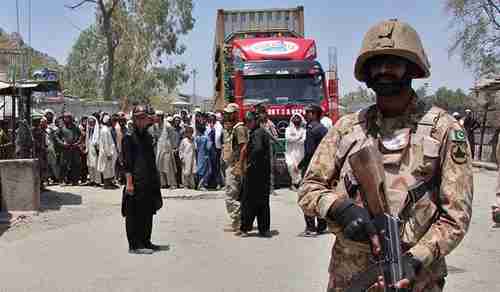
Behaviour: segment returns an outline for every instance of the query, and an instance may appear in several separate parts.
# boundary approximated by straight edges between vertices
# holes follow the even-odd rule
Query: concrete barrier
[[[0,160],[0,171],[2,206],[2,211],[6,212],[13,211],[38,211],[40,208],[40,181],[38,159],[14,159],[12,160]]]

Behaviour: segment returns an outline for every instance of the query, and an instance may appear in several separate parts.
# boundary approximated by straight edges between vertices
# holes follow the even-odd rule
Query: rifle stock
[[[362,148],[356,152],[349,156],[349,161],[355,177],[359,185],[363,202],[372,217],[372,221],[377,230],[382,249],[381,253],[377,258],[377,264],[364,272],[353,276],[352,285],[345,291],[352,292],[362,292],[378,281],[378,276],[382,274],[386,286],[383,291],[399,292],[408,290],[391,287],[399,281],[403,279],[403,267],[405,264],[403,261],[400,238],[400,222],[399,218],[390,214],[386,198],[385,181],[385,172],[383,166],[382,154],[378,150],[377,146],[371,145]]]
[[[389,210],[386,199],[385,192],[385,173],[383,167],[383,163],[382,156],[378,149],[374,146],[370,145],[371,146],[366,146],[349,156],[350,165],[361,189],[366,207],[372,216],[376,216],[384,214]]]

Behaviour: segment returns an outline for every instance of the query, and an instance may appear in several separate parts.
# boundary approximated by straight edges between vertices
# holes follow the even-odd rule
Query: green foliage
[[[75,44],[73,45],[72,50],[67,60],[67,65],[65,68],[65,85],[71,95],[79,96],[80,98],[91,99],[96,98],[100,95],[99,88],[101,85],[102,74],[101,74],[104,57],[103,39],[98,34],[95,25],[92,25],[88,28],[81,32]]]
[[[478,75],[497,72],[500,72],[500,3],[496,0],[446,0],[445,9],[451,18],[450,27],[456,31],[449,50],[450,54],[459,54],[465,66],[470,69]]]
[[[443,86],[437,89],[435,93],[431,96],[429,96],[424,100],[428,103],[442,108],[450,112],[463,112],[466,108],[470,107],[471,101],[471,97],[466,94],[461,88],[453,90]]]
[[[147,100],[150,96],[157,95],[165,89],[168,93],[189,79],[186,73],[186,65],[173,62],[167,58],[184,53],[186,47],[179,41],[179,36],[187,34],[193,27],[194,21],[192,14],[193,5],[192,0],[120,0],[106,1],[107,5],[99,5],[103,0],[98,0],[96,5],[98,20],[93,32],[99,46],[88,46],[87,48],[75,47],[70,58],[82,59],[81,63],[93,63],[94,59],[89,55],[75,52],[82,51],[94,50],[99,58],[96,62],[99,66],[96,83],[87,82],[88,86],[93,87],[92,92],[100,93],[102,87],[107,93],[107,83],[111,82],[111,95],[104,94],[104,97],[120,98],[127,97],[131,102]],[[80,70],[84,66],[78,66],[79,62],[72,62],[68,61],[68,72]],[[74,81],[75,87],[71,90],[88,94],[75,85],[81,82]],[[160,66],[166,58],[170,66],[166,67]]]
[[[369,89],[358,86],[357,90],[350,92],[346,94],[341,98],[340,103],[343,107],[345,107],[347,112],[354,112],[366,106],[375,102],[375,94],[371,91]]]

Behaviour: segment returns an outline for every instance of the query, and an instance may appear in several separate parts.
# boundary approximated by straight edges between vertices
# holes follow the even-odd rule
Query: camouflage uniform
[[[15,151],[17,159],[27,159],[32,158],[33,154],[33,137],[31,132],[25,120],[20,121],[16,130],[16,134],[15,145],[16,149]]]
[[[0,128],[0,159],[8,159],[11,157],[10,152],[11,152],[10,149],[12,145],[10,142],[9,136],[8,136],[7,132]]]
[[[46,132],[38,126],[39,127],[33,127],[32,131],[33,135],[34,142],[34,158],[37,158],[39,161],[40,172],[40,176],[43,182],[45,182],[48,176],[48,162],[47,151],[48,147],[46,141]]]
[[[225,129],[224,136],[224,160],[227,166],[226,171],[225,191],[226,195],[225,203],[227,212],[231,220],[231,226],[235,231],[239,230],[240,222],[240,206],[241,176],[241,168],[239,159],[241,146],[239,145],[248,143],[248,129],[242,123],[238,123],[233,127],[229,129]]]
[[[473,194],[473,179],[470,149],[462,126],[442,109],[434,107],[426,112],[417,107],[417,96],[410,90],[410,103],[401,115],[391,118],[383,117],[377,106],[372,106],[357,113],[348,115],[340,119],[324,138],[315,153],[305,177],[299,195],[298,202],[305,214],[327,219],[330,230],[336,235],[330,261],[328,291],[341,291],[350,286],[353,275],[365,271],[373,259],[369,243],[353,241],[345,237],[341,225],[328,215],[330,209],[335,210],[336,206],[349,197],[346,184],[355,179],[347,157],[369,143],[376,143],[382,154],[387,186],[386,197],[391,213],[401,219],[401,239],[403,252],[409,252],[423,264],[422,268],[411,291],[442,291],[447,270],[444,258],[459,244],[467,232],[471,217]],[[392,29],[391,23],[382,23],[383,36],[371,38],[384,45],[392,44],[383,37],[389,38],[397,34],[396,28]],[[423,182],[426,187],[420,198],[413,201],[407,190]],[[357,63],[356,72],[357,79],[363,81],[358,75],[365,71]],[[373,48],[370,43],[365,36],[364,48]],[[427,77],[429,73],[422,70],[421,74]],[[403,31],[408,35],[408,25]],[[361,205],[360,198],[351,198],[357,200]],[[429,66],[422,66],[426,71]]]

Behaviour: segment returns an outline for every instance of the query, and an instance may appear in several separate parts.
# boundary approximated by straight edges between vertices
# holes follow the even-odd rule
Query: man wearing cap
[[[396,282],[394,288],[410,288],[406,291],[442,291],[447,273],[445,257],[457,247],[467,232],[471,218],[473,194],[473,179],[470,149],[463,129],[457,121],[443,109],[433,107],[428,110],[417,107],[417,97],[411,85],[413,79],[430,77],[430,66],[417,32],[407,23],[392,19],[376,24],[367,32],[355,65],[355,77],[376,92],[376,104],[353,114],[342,117],[322,140],[311,161],[299,193],[299,205],[306,214],[326,219],[330,230],[336,235],[330,260],[328,291],[343,291],[355,284],[364,286],[358,290],[381,291],[386,282],[381,282],[376,273],[366,273],[373,259],[381,253],[379,232],[371,221],[371,216],[363,202],[363,185],[359,185],[357,177],[361,177],[352,170],[350,156],[367,146],[376,160],[380,159],[380,169],[384,171],[384,192],[378,192],[375,199],[387,202],[387,212],[401,220],[400,235],[404,279]]]
[[[326,127],[320,122],[322,114],[322,108],[318,105],[312,104],[305,107],[305,118],[307,122],[306,129],[306,138],[304,144],[304,156],[299,165],[299,169],[301,169],[303,176],[307,169],[314,154],[321,141],[328,131]],[[304,232],[300,235],[307,237],[313,236],[315,233],[319,235],[325,233],[327,226],[326,220],[320,217],[304,214],[304,217],[306,226]]]
[[[245,148],[248,142],[248,129],[242,122],[238,122],[239,116],[239,106],[234,103],[229,103],[224,110],[224,126],[225,130],[224,135],[223,158],[226,165],[226,180],[225,185],[226,200],[225,198],[226,209],[231,221],[230,226],[223,230],[230,232],[235,232],[240,235],[240,224],[241,220],[240,205],[241,178],[244,173]]]
[[[133,111],[133,124],[130,131],[126,134],[123,140],[123,152],[126,181],[122,203],[122,214],[126,219],[126,230],[129,247],[129,253],[136,254],[150,254],[155,251],[160,250],[160,246],[156,245],[151,242],[151,237],[153,220],[153,216],[163,205],[160,188],[160,182],[158,172],[155,161],[155,155],[153,147],[153,138],[147,129],[153,124],[152,117],[147,113],[145,108],[141,106],[136,106]]]
[[[66,111],[63,115],[63,121],[64,125],[60,128],[55,136],[56,143],[63,146],[62,147],[61,176],[66,184],[78,185],[78,181],[80,177],[80,153],[79,142],[81,134],[79,128],[74,123],[72,114]]]

